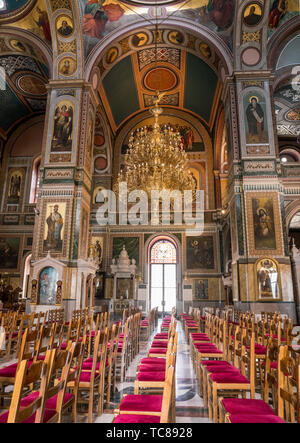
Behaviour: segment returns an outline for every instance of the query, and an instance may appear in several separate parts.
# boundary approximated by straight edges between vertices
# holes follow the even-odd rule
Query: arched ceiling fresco
[[[107,0],[103,1],[91,0],[79,0],[83,19],[83,30],[85,37],[85,51],[88,55],[98,42],[111,33],[116,30],[135,23],[142,22],[152,25],[156,23],[160,26],[169,18],[186,20],[195,25],[202,25],[215,32],[232,48],[233,26],[235,7],[235,0],[190,0],[173,2],[165,0],[156,2],[152,1],[128,1],[124,2]]]
[[[159,103],[163,106],[186,110],[200,118],[209,129],[213,125],[220,94],[219,72],[222,68],[222,62],[216,50],[204,40],[200,39],[189,33],[168,28],[144,29],[114,42],[104,53],[98,64],[101,77],[99,92],[113,129],[116,130],[131,116],[152,106],[157,89],[164,94]]]
[[[49,72],[46,62],[41,52],[26,41],[16,37],[3,34],[2,36],[0,31],[0,66],[5,72],[6,76],[4,89],[0,91],[0,134],[5,135],[17,124],[21,122],[26,118],[40,113],[45,112],[47,95],[46,86],[48,82]]]

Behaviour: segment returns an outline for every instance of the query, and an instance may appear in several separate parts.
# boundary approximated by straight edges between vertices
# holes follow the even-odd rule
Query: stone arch
[[[275,71],[279,57],[286,44],[299,34],[300,28],[299,15],[290,20],[285,23],[271,38],[268,43],[267,48],[267,58],[268,68]]]
[[[213,46],[223,63],[225,68],[224,75],[231,75],[233,71],[232,53],[224,41],[214,32],[204,26],[185,19],[180,20],[172,18],[169,18],[163,21],[163,26],[177,29],[179,28],[193,33],[199,38],[204,38],[207,42]],[[125,36],[130,32],[135,32],[142,29],[144,30],[149,28],[149,22],[145,20],[139,20],[132,24],[124,26],[114,31],[106,38],[100,41],[93,49],[87,58],[85,68],[85,81],[92,81],[92,77],[94,70],[98,65],[100,59],[108,46],[112,44],[115,40]]]

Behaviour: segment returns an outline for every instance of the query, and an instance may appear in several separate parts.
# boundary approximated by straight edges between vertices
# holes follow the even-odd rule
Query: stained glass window
[[[157,242],[156,242],[151,249],[151,264],[165,264],[163,263],[172,264],[176,264],[177,262],[176,248],[175,247],[171,242],[165,240],[161,240]]]

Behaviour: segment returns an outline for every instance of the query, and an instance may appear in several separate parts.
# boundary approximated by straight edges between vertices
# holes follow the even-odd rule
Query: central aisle
[[[208,410],[204,408],[202,399],[199,395],[198,383],[192,365],[190,354],[189,346],[186,342],[185,335],[179,320],[177,323],[178,339],[178,349],[176,371],[176,423],[212,423],[208,417]],[[148,342],[141,342],[140,352],[131,364],[126,374],[124,383],[117,383],[117,391],[113,397],[110,405],[105,407],[104,414],[95,420],[95,423],[111,423],[113,419],[113,411],[120,401],[124,394],[134,394],[134,383],[136,379],[136,369],[141,359],[145,357],[152,339],[156,333],[160,331],[160,327],[161,321],[159,321],[158,327],[153,333]]]

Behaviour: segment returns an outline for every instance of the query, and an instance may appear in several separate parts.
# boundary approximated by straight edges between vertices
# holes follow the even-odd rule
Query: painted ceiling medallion
[[[285,115],[286,120],[291,121],[300,121],[300,109],[299,107],[291,110]]]
[[[35,1],[33,0],[0,0],[0,23],[9,23],[23,17],[33,8]]]
[[[21,92],[27,94],[36,96],[45,95],[47,92],[44,81],[38,77],[35,76],[30,74],[31,75],[24,75],[18,79],[17,84],[17,85]]]
[[[168,91],[174,89],[178,83],[178,79],[175,73],[169,69],[162,67],[158,67],[147,72],[144,78],[144,84],[147,89],[154,91]]]

